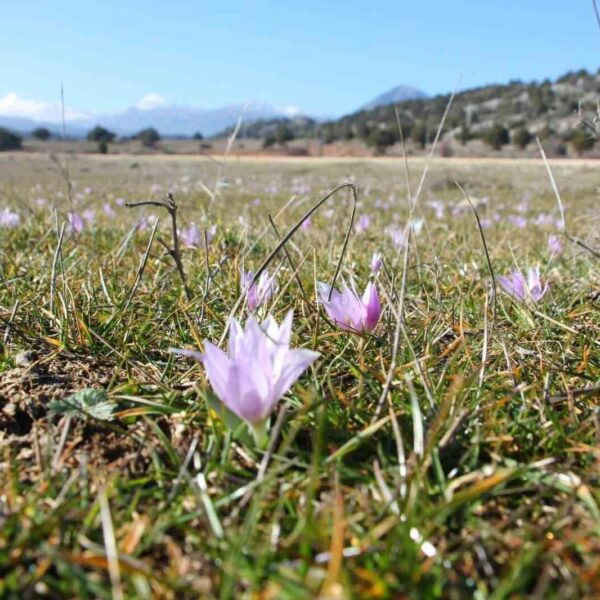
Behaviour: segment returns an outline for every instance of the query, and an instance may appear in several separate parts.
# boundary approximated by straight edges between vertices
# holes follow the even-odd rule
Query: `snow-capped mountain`
[[[190,136],[199,131],[203,136],[209,136],[235,124],[240,117],[246,122],[251,122],[256,120],[299,115],[300,111],[293,107],[277,107],[269,103],[253,102],[233,104],[215,108],[200,108],[170,104],[158,94],[148,94],[133,106],[121,112],[106,114],[95,114],[65,109],[65,122],[67,135],[80,136],[96,125],[104,126],[121,136],[130,136],[147,127],[154,127],[162,136]],[[43,126],[58,133],[62,127],[61,105],[20,98],[17,94],[11,93],[0,98],[0,126],[27,133],[36,127]]]

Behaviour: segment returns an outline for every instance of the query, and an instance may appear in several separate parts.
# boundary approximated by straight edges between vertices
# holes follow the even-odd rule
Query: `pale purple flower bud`
[[[192,222],[189,227],[182,229],[179,233],[180,238],[182,243],[185,247],[194,248],[200,247],[203,238],[200,231],[196,225],[196,224]]]
[[[371,269],[374,273],[378,273],[381,268],[383,263],[381,257],[380,253],[375,253],[373,254],[371,262]]]
[[[368,284],[362,296],[359,297],[352,280],[350,289],[344,281],[341,292],[322,282],[317,282],[319,299],[331,320],[343,330],[358,333],[372,331],[376,326],[381,315],[382,309],[376,287],[372,282]]]
[[[556,257],[562,254],[564,249],[561,240],[559,236],[554,234],[551,234],[548,239],[548,249],[550,253],[551,257]]]
[[[534,221],[535,224],[539,226],[544,226],[551,225],[554,223],[554,219],[552,215],[547,213],[541,213],[539,214],[538,214]]]
[[[548,282],[543,286],[541,280],[539,271],[539,267],[530,267],[528,273],[528,278],[527,282],[529,295],[535,303],[540,300],[544,296],[548,289]]]
[[[368,229],[370,225],[371,221],[370,217],[368,215],[364,214],[359,217],[359,218],[356,223],[355,226],[357,233],[362,233]]]
[[[300,376],[320,355],[316,352],[305,349],[290,349],[290,343],[293,315],[291,310],[279,326],[270,314],[260,325],[251,315],[244,330],[236,319],[232,319],[229,334],[228,355],[210,342],[205,341],[203,354],[190,351],[174,351],[181,354],[190,355],[202,362],[206,371],[208,380],[215,394],[226,407],[249,424],[254,431],[264,431],[265,422],[281,398],[285,395]]]
[[[406,233],[404,229],[398,228],[394,228],[389,230],[389,234],[391,238],[392,242],[398,249],[402,249],[406,242]]]
[[[0,213],[0,227],[9,228],[17,227],[20,221],[20,217],[18,213],[12,211],[8,208],[4,208]]]
[[[511,223],[517,227],[522,229],[526,227],[527,225],[527,219],[524,217],[520,215],[509,215],[508,219]]]
[[[271,277],[266,269],[261,274],[257,282],[253,283],[254,271],[242,271],[242,286],[244,290],[247,289],[247,293],[246,298],[248,309],[252,312],[261,305],[269,300],[272,296],[276,286],[275,281],[275,274]]]
[[[82,218],[75,212],[71,211],[67,215],[68,228],[70,232],[77,234],[81,233],[84,227],[84,222]]]
[[[529,296],[534,302],[538,302],[544,296],[548,289],[548,283],[542,285],[538,266],[529,268],[527,280],[519,270],[514,270],[509,277],[499,276],[497,281],[500,285],[508,294],[521,301],[526,300]]]
[[[434,210],[436,218],[439,219],[443,219],[444,215],[444,204],[441,200],[435,199],[428,202],[428,205]]]
[[[115,218],[116,214],[110,203],[105,203],[103,206],[103,210],[106,216],[110,218],[110,219]]]
[[[308,230],[311,228],[311,220],[312,219],[308,218],[303,221],[301,226],[303,230],[307,231]]]
[[[88,225],[93,223],[95,220],[95,214],[94,210],[90,209],[87,209],[83,211],[82,216],[83,219]]]

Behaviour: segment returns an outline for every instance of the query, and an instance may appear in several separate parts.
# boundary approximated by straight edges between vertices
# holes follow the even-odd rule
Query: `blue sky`
[[[24,111],[59,101],[61,81],[65,87],[68,107],[81,111],[112,112],[131,106],[150,93],[174,103],[205,107],[255,100],[282,106],[295,106],[310,114],[337,115],[349,112],[396,84],[412,85],[430,94],[449,92],[463,72],[462,89],[493,82],[553,78],[570,69],[599,69],[600,30],[595,20],[591,0],[504,0],[495,3],[482,0],[376,1],[354,0],[336,1],[185,1],[91,0],[65,1],[0,0],[0,57],[0,107],[20,102]]]

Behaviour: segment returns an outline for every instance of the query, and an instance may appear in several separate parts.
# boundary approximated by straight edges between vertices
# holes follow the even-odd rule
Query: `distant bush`
[[[456,135],[456,139],[460,141],[462,145],[466,145],[474,137],[467,125],[463,125],[460,130]]]
[[[291,128],[284,124],[281,124],[277,126],[275,133],[275,141],[279,144],[284,145],[288,142],[294,140],[294,134]]]
[[[268,134],[264,137],[262,145],[263,148],[269,148],[276,144],[276,139],[274,135],[272,134]]]
[[[520,127],[513,133],[512,138],[512,142],[518,147],[522,149],[526,148],[528,144],[532,141],[533,137],[531,133],[524,127]]]
[[[151,127],[150,128],[146,128],[137,133],[136,138],[141,142],[144,147],[154,147],[155,145],[161,138],[157,130]]]
[[[500,124],[495,124],[482,135],[483,141],[489,145],[495,150],[500,150],[502,146],[508,144],[510,140],[509,132],[506,127]]]
[[[39,128],[35,128],[31,133],[31,136],[36,139],[44,141],[49,139],[51,137],[51,133],[50,130],[44,127],[37,127]]]
[[[4,128],[0,128],[0,151],[4,151],[20,149],[22,140],[19,136]]]
[[[367,145],[374,148],[377,153],[385,153],[387,148],[396,142],[396,137],[392,131],[388,129],[378,128],[371,131],[367,139]]]
[[[88,132],[87,138],[90,141],[100,142],[103,141],[107,143],[113,142],[116,137],[116,134],[112,132],[101,126],[98,125]]]
[[[98,142],[98,152],[101,154],[107,154],[108,152],[108,143],[104,140],[102,140]]]
[[[204,139],[203,135],[199,132],[197,132],[193,134],[192,139],[201,141],[202,140]]]
[[[422,149],[425,148],[427,141],[427,130],[425,124],[421,121],[417,121],[413,127],[411,131],[411,137],[412,141]]]
[[[452,157],[454,154],[452,147],[448,140],[444,140],[440,145],[440,155],[443,157]]]
[[[594,147],[595,141],[593,137],[590,133],[579,127],[572,135],[570,139],[571,144],[576,153],[580,156],[585,152],[592,149]]]

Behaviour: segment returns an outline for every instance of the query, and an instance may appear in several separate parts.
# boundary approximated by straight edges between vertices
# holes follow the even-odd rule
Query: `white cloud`
[[[278,107],[278,110],[285,115],[289,117],[294,117],[302,114],[302,112],[298,107],[292,106],[281,106],[283,107]]]
[[[143,111],[147,111],[151,110],[167,105],[167,100],[159,94],[155,93],[149,93],[141,98],[136,104],[135,107],[139,110]]]
[[[48,103],[41,101],[30,99],[21,98],[17,93],[11,92],[0,98],[0,115],[11,117],[15,117],[26,118],[38,121],[61,122],[62,118],[60,104],[56,103]],[[87,114],[65,107],[65,120],[79,120],[87,118]]]

